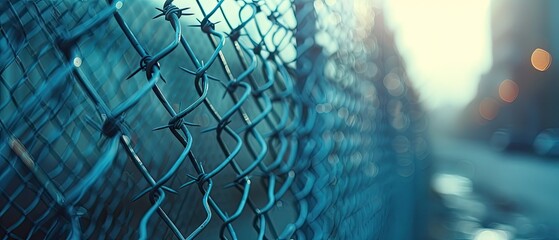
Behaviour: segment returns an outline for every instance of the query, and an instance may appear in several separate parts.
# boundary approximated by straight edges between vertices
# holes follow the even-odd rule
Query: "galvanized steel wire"
[[[0,117],[2,142],[0,146],[0,234],[5,239],[169,239],[270,239],[388,239],[409,239],[415,233],[414,214],[421,195],[416,192],[424,178],[428,148],[424,137],[425,121],[409,83],[399,55],[378,17],[369,19],[373,24],[362,26],[363,36],[354,33],[356,19],[350,16],[348,6],[340,1],[231,1],[124,1],[8,1],[0,5]],[[319,42],[319,34],[325,35],[331,45]]]

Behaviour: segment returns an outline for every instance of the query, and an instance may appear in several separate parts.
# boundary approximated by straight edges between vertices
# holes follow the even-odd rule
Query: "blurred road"
[[[432,184],[447,212],[444,229],[451,232],[450,238],[455,239],[559,239],[559,159],[543,158],[533,154],[518,152],[500,152],[493,149],[487,144],[483,144],[470,141],[457,139],[441,135],[433,135],[433,150],[435,165],[435,173]],[[505,233],[502,238],[491,236],[483,238],[484,229],[496,229]]]

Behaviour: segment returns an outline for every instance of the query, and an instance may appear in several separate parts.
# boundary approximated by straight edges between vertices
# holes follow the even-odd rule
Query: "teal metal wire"
[[[322,1],[287,0],[253,1],[245,0],[193,1],[39,1],[10,0],[0,4],[0,137],[0,235],[4,239],[271,239],[411,239],[422,231],[417,222],[418,203],[422,201],[421,184],[426,179],[427,153],[423,115],[408,81],[397,51],[378,17],[367,38],[351,40],[352,19],[344,3],[326,4]],[[331,53],[315,40],[321,31],[339,46],[337,52]],[[344,16],[336,25],[323,25],[323,19]],[[328,5],[326,13],[314,8]]]

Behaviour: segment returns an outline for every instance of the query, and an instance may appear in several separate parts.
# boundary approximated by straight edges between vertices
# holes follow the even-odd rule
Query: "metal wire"
[[[408,82],[399,55],[378,17],[366,21],[362,36],[352,32],[356,19],[351,17],[352,4],[364,4],[357,1],[339,2],[277,0],[263,1],[168,1],[161,5],[153,1],[8,1],[0,4],[0,117],[2,142],[0,146],[0,235],[5,239],[170,239],[270,239],[411,239],[417,232],[416,215],[428,152],[423,115]],[[328,41],[319,41],[326,34]]]

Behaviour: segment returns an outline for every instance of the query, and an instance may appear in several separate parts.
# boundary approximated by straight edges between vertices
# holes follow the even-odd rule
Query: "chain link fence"
[[[419,237],[425,232],[420,205],[424,199],[428,151],[425,119],[409,83],[399,55],[377,9],[366,1],[301,1],[283,0],[255,1],[200,1],[43,1],[9,0],[0,3],[0,137],[0,235],[5,239],[218,239],[410,239]]]

